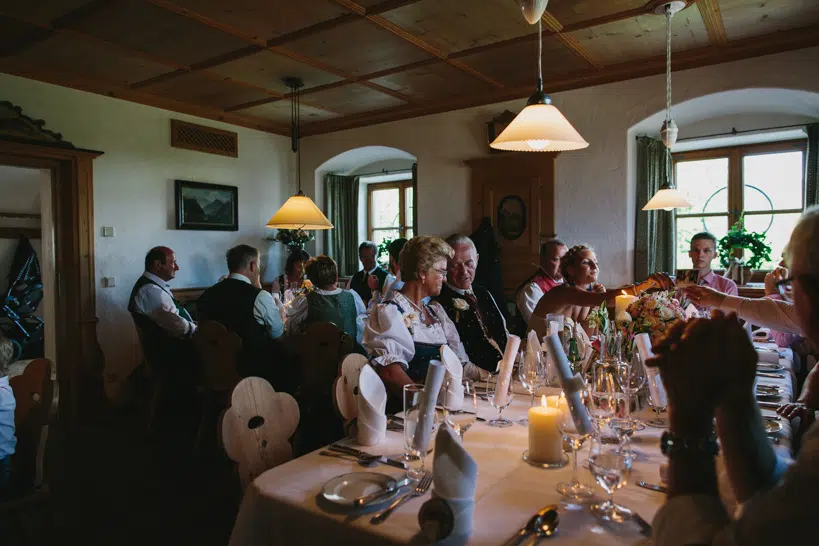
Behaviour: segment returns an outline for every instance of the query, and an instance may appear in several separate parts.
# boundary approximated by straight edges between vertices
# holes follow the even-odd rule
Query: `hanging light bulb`
[[[300,174],[300,137],[299,133],[300,125],[300,114],[299,89],[304,85],[300,78],[285,78],[284,82],[291,90],[291,150],[297,154],[297,173],[298,191],[296,195],[289,198],[285,203],[266,224],[266,228],[315,230],[332,229],[333,225],[311,199],[302,192]]]
[[[538,52],[538,78],[536,92],[527,100],[527,105],[489,146],[495,149],[510,151],[530,151],[543,152],[576,150],[590,146],[557,108],[553,105],[550,96],[543,91],[541,56],[542,52],[542,31],[540,18],[538,18],[539,45]]]
[[[546,9],[549,0],[518,0],[525,18],[529,24],[534,24],[539,21]]]
[[[670,211],[676,208],[687,208],[692,206],[682,193],[676,189],[672,181],[670,148],[676,143],[678,134],[678,126],[671,117],[671,20],[673,15],[685,7],[686,3],[680,0],[676,0],[665,4],[658,7],[654,12],[665,14],[666,18],[666,117],[661,130],[661,135],[666,151],[665,181],[658,191],[643,208],[644,211],[661,209],[666,211]]]

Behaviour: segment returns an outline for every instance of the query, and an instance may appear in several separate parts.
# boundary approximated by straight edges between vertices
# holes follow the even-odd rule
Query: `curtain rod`
[[[800,128],[804,128],[806,124],[796,124],[792,125],[787,125],[772,127],[755,129],[745,130],[738,130],[734,128],[729,132],[717,133],[679,139],[676,142],[682,142],[722,136],[733,136],[750,133],[758,133],[781,129]]]
[[[384,175],[393,174],[407,172],[412,172],[412,168],[407,168],[403,169],[397,169],[391,170],[383,169],[378,172],[365,173],[355,174],[355,176],[363,176]]]

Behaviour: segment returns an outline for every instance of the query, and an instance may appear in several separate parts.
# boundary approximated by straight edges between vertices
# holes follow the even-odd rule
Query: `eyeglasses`
[[[777,282],[776,286],[781,296],[785,301],[792,302],[793,286],[792,288],[793,277],[789,277]]]
[[[445,269],[432,269],[435,271],[443,278],[446,278],[447,276],[447,270]]]

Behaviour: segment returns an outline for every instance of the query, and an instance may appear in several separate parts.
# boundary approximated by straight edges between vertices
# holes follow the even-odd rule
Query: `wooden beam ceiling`
[[[708,33],[709,38],[712,44],[716,46],[721,46],[727,44],[728,40],[719,5],[719,0],[696,0]]]

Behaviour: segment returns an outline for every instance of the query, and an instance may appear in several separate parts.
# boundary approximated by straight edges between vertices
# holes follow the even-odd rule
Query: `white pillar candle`
[[[629,305],[639,299],[636,296],[628,295],[624,292],[620,295],[616,296],[615,303],[615,317],[621,312],[626,312]]]
[[[547,407],[547,401],[543,395],[541,406],[531,407],[528,412],[529,426],[529,452],[528,457],[535,462],[554,464],[562,462],[563,456],[562,436],[558,428],[558,421],[560,417],[560,411],[555,407]]]

